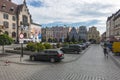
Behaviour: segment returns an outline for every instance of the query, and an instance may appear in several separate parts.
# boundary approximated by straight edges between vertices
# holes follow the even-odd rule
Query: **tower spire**
[[[26,6],[26,0],[25,0],[23,2]]]

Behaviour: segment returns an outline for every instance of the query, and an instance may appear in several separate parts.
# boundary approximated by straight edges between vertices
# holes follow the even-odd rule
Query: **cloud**
[[[92,26],[100,22],[99,20],[89,20],[91,21],[81,22],[70,23],[68,22],[69,23],[65,22],[60,22],[60,21],[46,24],[42,24],[43,27],[47,27],[50,26],[48,27],[57,26],[62,26],[67,25],[71,27],[75,27],[74,26],[78,27],[82,25],[87,26],[85,27],[90,26]]]
[[[44,6],[43,2],[36,0],[32,0],[34,1],[29,1],[27,4],[34,7],[40,7]]]
[[[60,21],[61,24],[74,24],[71,26],[78,26],[82,24],[80,23],[84,23],[84,25],[91,26],[96,26],[100,31],[102,34],[105,30],[106,22],[107,17],[111,15],[117,11],[120,7],[120,1],[118,0],[89,0],[91,1],[85,0],[25,0],[27,1],[27,5],[32,16],[33,21],[40,24],[46,24],[46,25],[50,23],[52,25],[51,23],[53,23],[57,25]],[[24,1],[18,0],[13,0],[13,2],[16,2],[18,4],[22,3]]]

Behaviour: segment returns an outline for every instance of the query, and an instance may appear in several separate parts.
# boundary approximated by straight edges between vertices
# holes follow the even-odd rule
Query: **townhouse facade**
[[[49,39],[53,39],[53,32],[52,28],[48,27],[44,28],[41,29],[42,35],[42,41],[45,42],[47,41],[48,43]]]
[[[117,11],[117,12],[113,14],[109,17],[107,18],[106,25],[106,40],[109,41],[120,40],[120,10]],[[113,40],[113,38],[114,38],[114,39]]]
[[[26,4],[26,0],[23,1],[23,4],[18,5],[14,3],[10,0],[0,0],[0,31],[8,35],[14,39],[14,41],[19,42],[19,35],[20,33],[24,34],[24,38],[30,38],[30,34],[31,34],[30,30],[31,24],[32,21],[31,16],[29,12],[29,10]]]
[[[94,43],[99,43],[100,41],[100,34],[98,30],[97,32],[97,28],[93,26],[94,27],[90,27],[88,31],[88,40]]]
[[[52,26],[54,27],[50,27],[42,28],[42,35],[43,41],[47,41],[52,42],[50,40],[57,42],[64,42],[64,41],[67,37],[67,33],[69,33],[70,29],[70,27],[58,26]]]
[[[46,27],[41,29],[42,39],[44,43],[44,41],[51,42],[50,40],[53,40],[54,43],[54,41],[57,42],[64,42],[67,38],[69,35],[69,40],[72,40],[73,36],[76,42],[77,41],[78,41],[79,38],[81,38],[81,40],[87,41],[88,39],[87,40],[88,37],[87,36],[88,32],[87,34],[87,30],[86,26],[80,26],[78,29],[74,27],[60,26],[55,26],[51,27]]]
[[[87,30],[86,26],[80,26],[79,29],[78,34],[78,38],[83,40],[87,41]]]
[[[101,36],[100,41],[102,42],[106,41],[106,32],[104,32]]]

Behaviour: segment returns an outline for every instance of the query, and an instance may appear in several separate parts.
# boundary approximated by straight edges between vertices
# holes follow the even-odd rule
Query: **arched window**
[[[24,38],[27,38],[27,33],[24,33]]]
[[[12,32],[12,36],[13,38],[16,37],[16,32]]]

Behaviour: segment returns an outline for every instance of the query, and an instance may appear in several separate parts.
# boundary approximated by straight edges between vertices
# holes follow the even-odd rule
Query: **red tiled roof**
[[[18,5],[8,0],[0,0],[0,11],[5,12],[11,14],[16,14],[17,10],[17,7]],[[2,8],[3,4],[5,7],[5,9]],[[13,11],[10,10],[13,9]]]

